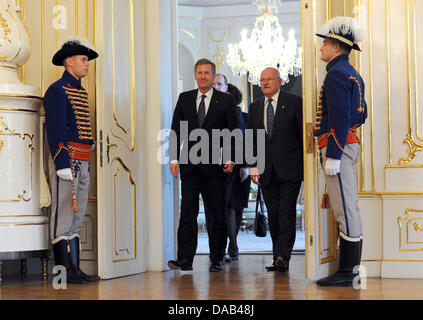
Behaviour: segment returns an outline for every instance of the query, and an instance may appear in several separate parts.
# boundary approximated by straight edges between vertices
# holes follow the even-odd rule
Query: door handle
[[[100,138],[99,143],[100,141],[99,145],[100,149],[100,167],[103,167],[103,132],[104,131],[100,130]]]
[[[110,163],[110,149],[113,147],[117,147],[115,148],[119,147],[115,144],[111,144],[110,141],[109,136],[107,136],[107,162]]]

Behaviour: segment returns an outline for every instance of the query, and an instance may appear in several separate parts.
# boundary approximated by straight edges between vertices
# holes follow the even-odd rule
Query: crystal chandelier
[[[279,69],[282,80],[282,84],[289,82],[289,75],[298,76],[302,74],[302,47],[297,48],[297,42],[295,39],[295,30],[291,29],[288,33],[288,40],[283,35],[282,30],[277,16],[279,11],[278,7],[280,0],[253,0],[253,5],[257,6],[257,18],[250,38],[248,38],[247,29],[242,30],[241,35],[241,41],[237,44],[229,44],[228,49],[227,62],[235,76],[243,76],[249,73],[248,81],[255,85],[259,84],[261,72],[267,67],[274,67]]]

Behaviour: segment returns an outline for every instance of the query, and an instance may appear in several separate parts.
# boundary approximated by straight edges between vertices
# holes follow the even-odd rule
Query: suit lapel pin
[[[282,109],[286,109],[286,106],[284,105],[283,104]]]

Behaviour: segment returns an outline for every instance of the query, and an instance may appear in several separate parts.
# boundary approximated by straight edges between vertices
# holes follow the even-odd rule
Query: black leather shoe
[[[319,280],[316,283],[317,285],[322,286],[340,287],[345,286],[351,286],[353,285],[353,281],[356,275],[351,272],[341,272],[339,271],[335,273],[335,274]]]
[[[87,282],[97,282],[101,279],[100,278],[96,276],[90,276],[83,272],[80,268],[80,242],[79,237],[76,237],[68,241],[70,250],[69,254],[69,258],[71,263],[73,272],[79,277],[83,279]]]
[[[220,261],[214,262],[212,261],[210,265],[209,271],[212,272],[217,272],[222,271],[222,262]]]
[[[101,279],[99,277],[95,276],[90,276],[84,273],[79,267],[80,266],[72,266],[74,273],[79,276],[78,277],[82,278],[87,282],[97,282]]]
[[[53,244],[53,249],[54,255],[55,265],[60,265],[66,267],[66,282],[73,284],[86,284],[86,280],[75,272],[74,266],[72,264],[67,249],[68,241],[63,239],[57,243]]]
[[[281,257],[277,257],[275,260],[274,264],[277,268],[277,271],[283,273],[288,272],[289,268],[289,264],[286,260]]]
[[[335,274],[319,280],[316,283],[317,285],[322,286],[330,286],[334,287],[343,286],[352,286],[355,277],[358,276],[358,273],[353,273],[355,267],[360,265],[361,257],[362,240],[358,241],[347,241],[341,235],[340,239],[339,256],[339,269]],[[358,284],[360,284],[360,280],[359,280]]]
[[[236,262],[239,260],[239,256],[237,255],[235,256],[231,256],[230,259],[231,263]]]
[[[270,266],[267,266],[265,267],[267,271],[271,272],[278,271],[284,273],[288,271],[289,269],[289,264],[286,260],[281,257],[276,257],[278,258],[274,259],[274,263]]]
[[[276,265],[274,264],[270,265],[272,266],[266,266],[265,269],[270,272],[277,271],[278,269]]]
[[[72,267],[71,268],[67,270],[67,283],[76,284],[86,284],[87,282],[82,276],[75,272],[75,270],[72,265]]]
[[[168,261],[168,266],[173,270],[189,271],[193,270],[192,263],[191,263],[185,259],[176,260],[172,260]]]

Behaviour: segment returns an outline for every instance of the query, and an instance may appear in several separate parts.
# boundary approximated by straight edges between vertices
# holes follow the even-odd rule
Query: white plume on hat
[[[329,35],[329,33],[340,34],[352,34],[354,44],[360,42],[363,40],[363,30],[359,23],[354,18],[350,17],[339,16],[332,19],[322,26],[320,30],[319,29],[319,34],[325,35]]]
[[[65,44],[69,43],[72,44],[76,44],[84,46],[91,50],[96,51],[96,48],[88,41],[80,37],[74,36],[70,37],[68,37],[62,40],[59,45],[59,48],[62,48]]]

